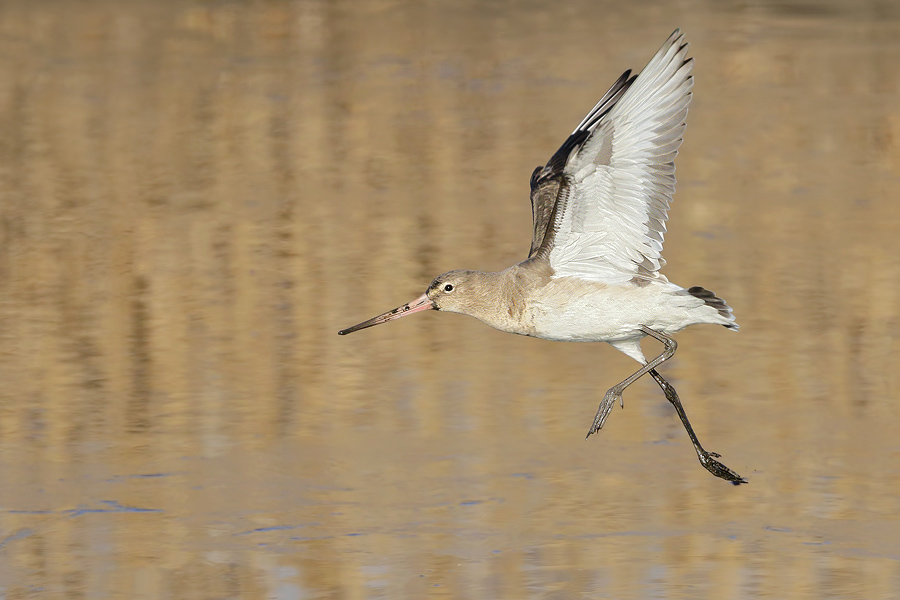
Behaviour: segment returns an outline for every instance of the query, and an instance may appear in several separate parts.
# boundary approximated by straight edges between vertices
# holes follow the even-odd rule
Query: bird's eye
[[[443,290],[448,293],[453,291],[454,287],[453,285],[448,283],[444,286]]]

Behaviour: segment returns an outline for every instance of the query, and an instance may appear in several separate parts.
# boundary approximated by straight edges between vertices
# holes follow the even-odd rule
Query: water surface
[[[897,369],[900,293],[900,11],[885,3],[748,2],[733,8],[701,0],[653,5],[568,0],[560,3],[249,2],[9,2],[0,12],[0,598],[277,598],[892,598],[900,587],[900,400]],[[662,370],[679,391],[702,442],[751,482],[736,489],[702,470],[673,410],[650,379],[631,386],[599,436],[583,441],[603,391],[632,372],[635,364],[604,344],[561,344],[502,334],[457,314],[425,314],[342,338],[335,331],[416,297],[436,274],[454,268],[499,269],[524,258],[531,238],[528,178],[624,69],[641,67],[676,25],[686,30],[696,60],[696,82],[666,243],[667,277],[683,286],[704,285],[729,300],[743,329],[696,327],[679,334],[679,352]]]

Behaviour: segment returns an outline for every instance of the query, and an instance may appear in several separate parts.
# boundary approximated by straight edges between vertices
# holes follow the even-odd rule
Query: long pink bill
[[[418,312],[434,309],[434,303],[424,294],[411,302],[380,315],[338,332],[339,335],[345,335],[363,329],[384,323]]]

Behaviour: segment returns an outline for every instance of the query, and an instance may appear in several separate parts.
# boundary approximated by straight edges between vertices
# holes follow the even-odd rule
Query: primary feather
[[[585,118],[545,167],[536,170],[532,177],[532,200],[535,228],[530,256],[548,257],[555,277],[570,277],[606,283],[623,283],[636,279],[666,279],[657,272],[665,262],[661,257],[668,209],[675,187],[674,160],[681,142],[691,96],[693,59],[687,59],[688,46],[677,29],[638,76],[629,78],[627,71]]]

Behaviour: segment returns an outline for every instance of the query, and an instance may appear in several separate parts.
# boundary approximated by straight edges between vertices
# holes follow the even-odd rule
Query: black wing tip
[[[533,191],[537,187],[539,180],[540,173],[542,172],[544,167],[538,165],[534,170],[531,176],[530,181],[530,186]]]
[[[579,131],[592,131],[596,126],[613,108],[627,91],[636,79],[638,75],[631,75],[631,69],[627,69],[607,91],[583,119],[579,124],[573,134]]]
[[[547,165],[555,173],[561,172],[564,168],[572,151],[586,140],[590,134],[590,130],[580,129],[569,136],[563,144],[551,158]]]
[[[543,181],[561,176],[564,169],[572,152],[587,140],[596,126],[612,109],[637,78],[637,74],[632,75],[632,69],[626,69],[585,117],[579,125],[552,156],[545,167],[538,167],[533,171],[530,181],[532,191]]]
[[[622,73],[616,82],[613,87],[616,85],[620,84],[627,81],[631,77],[632,69],[628,68],[630,69],[628,69]]]

